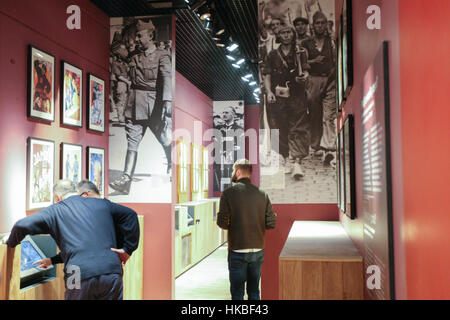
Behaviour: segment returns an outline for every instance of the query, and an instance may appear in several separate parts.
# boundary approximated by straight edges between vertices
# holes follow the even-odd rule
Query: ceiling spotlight
[[[235,61],[236,60],[233,56],[229,55],[226,55],[227,58],[231,61]]]
[[[238,66],[239,65],[243,63],[244,61],[245,63],[245,59],[239,59],[241,60],[237,61]]]
[[[223,29],[219,30],[216,34],[216,35],[220,35],[224,33],[225,31],[225,29]]]
[[[255,81],[253,81],[248,84],[252,86],[253,86],[257,84],[257,82]]]
[[[221,38],[213,37],[211,38],[215,41],[219,41],[220,39]]]
[[[225,47],[225,44],[221,43],[216,43],[216,46],[221,47]]]
[[[227,50],[231,52],[238,48],[238,45],[234,43],[231,44],[231,45],[227,47]]]
[[[243,77],[241,77],[242,80],[246,82],[250,82],[249,81],[247,78]]]
[[[200,18],[202,20],[210,20],[211,14],[209,13],[205,13],[201,15]]]
[[[259,93],[260,92],[260,88],[256,88],[254,91],[254,93]]]
[[[248,79],[254,76],[252,74],[248,74],[243,77],[247,79]]]
[[[232,64],[233,67],[236,68],[240,68],[240,66],[236,64]]]
[[[190,0],[183,0],[188,4],[189,4]]]

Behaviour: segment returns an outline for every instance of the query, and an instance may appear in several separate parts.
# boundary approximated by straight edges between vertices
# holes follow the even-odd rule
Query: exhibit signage
[[[366,273],[366,297],[373,299],[394,299],[394,275],[392,219],[392,204],[390,158],[389,108],[388,47],[388,43],[384,42],[382,47],[377,54],[373,63],[366,72],[363,82],[363,98],[361,104],[362,165],[363,169],[362,176],[362,211],[364,227],[365,270],[379,270],[381,277],[379,285],[371,286],[371,273]]]

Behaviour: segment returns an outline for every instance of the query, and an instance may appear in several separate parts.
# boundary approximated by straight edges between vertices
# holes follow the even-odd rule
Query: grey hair
[[[83,180],[78,183],[77,188],[78,193],[81,194],[85,192],[90,192],[100,195],[100,193],[98,189],[94,183],[89,180]]]
[[[59,197],[63,197],[68,194],[71,193],[76,193],[76,188],[74,183],[73,182],[73,181],[66,179],[61,179],[63,180],[58,180],[55,184],[53,188],[54,193]]]

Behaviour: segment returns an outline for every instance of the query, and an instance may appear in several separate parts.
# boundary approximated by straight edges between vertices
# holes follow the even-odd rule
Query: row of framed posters
[[[53,188],[55,181],[54,173],[55,171],[55,141],[28,137],[28,174],[27,183],[28,203],[27,210],[42,208],[52,204],[53,202]],[[83,156],[83,149],[82,145],[66,143],[61,143],[60,174],[60,179],[70,179],[76,184],[82,180]],[[99,190],[101,195],[104,196],[104,149],[95,147],[88,146],[86,150],[87,158],[87,170],[86,178],[94,183]]]
[[[28,63],[29,68],[28,77],[28,117],[53,122],[55,119],[55,57],[50,54],[30,45]],[[61,123],[68,126],[83,127],[83,70],[75,66],[66,61],[61,61],[60,94]],[[87,77],[87,129],[96,131],[105,132],[105,82],[100,78],[88,72]]]

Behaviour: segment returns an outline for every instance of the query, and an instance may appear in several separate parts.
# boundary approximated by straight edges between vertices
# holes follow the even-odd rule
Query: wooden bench
[[[279,257],[279,300],[362,300],[364,296],[363,258],[339,222],[305,221],[295,221],[291,229],[286,242]]]

